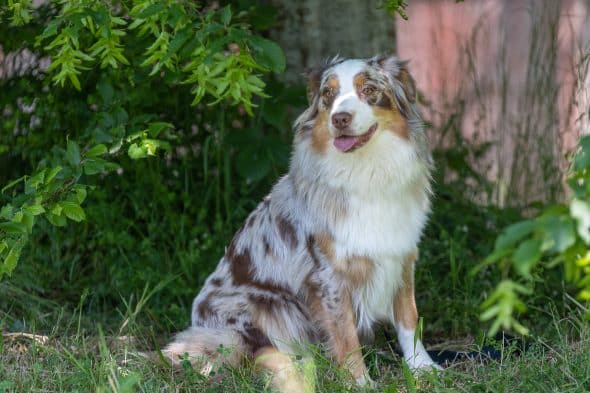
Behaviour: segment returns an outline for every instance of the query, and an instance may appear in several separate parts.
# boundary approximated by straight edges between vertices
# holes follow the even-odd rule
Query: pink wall
[[[547,156],[553,155],[554,165],[563,171],[567,165],[563,157],[564,152],[571,150],[580,134],[590,133],[589,108],[590,76],[579,65],[583,54],[590,54],[590,0],[467,0],[458,4],[453,0],[411,0],[407,10],[408,20],[397,19],[398,56],[410,60],[410,69],[426,99],[425,114],[434,123],[431,138],[435,144],[443,144],[437,129],[462,107],[460,125],[464,139],[476,142],[493,142],[494,146],[485,159],[474,164],[481,170],[488,171],[488,177],[495,182],[496,188],[493,200],[498,203],[529,202],[538,199],[551,199],[548,183],[562,182],[559,172],[551,169],[551,164],[540,162]]]

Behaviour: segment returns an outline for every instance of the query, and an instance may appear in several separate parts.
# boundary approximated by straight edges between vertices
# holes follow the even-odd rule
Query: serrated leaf
[[[42,205],[31,205],[24,208],[30,213],[35,216],[45,213],[45,211],[46,211]]]
[[[62,227],[67,225],[67,220],[65,216],[61,215],[57,215],[52,213],[49,213],[45,215],[45,216],[49,222],[53,225],[58,227]]]
[[[34,217],[31,213],[26,210],[23,211],[23,216],[21,220],[21,224],[22,222],[26,227],[28,235],[32,233],[32,231],[34,223]]]
[[[108,151],[107,147],[103,144],[98,144],[93,147],[86,152],[85,156],[90,158],[95,157],[97,157],[106,154]]]
[[[81,160],[80,151],[79,147],[77,143],[71,140],[68,140],[67,145],[66,154],[66,158],[69,163],[73,166],[77,166],[80,164]]]
[[[150,136],[154,138],[158,136],[163,130],[170,129],[174,128],[174,127],[171,123],[163,122],[154,122],[149,125],[148,132]]]
[[[58,203],[52,208],[51,213],[52,214],[56,216],[60,216],[63,210],[62,205]]]
[[[220,10],[220,19],[223,24],[223,25],[228,26],[231,21],[232,14],[230,6],[229,5]]]
[[[46,172],[46,168],[37,173],[26,180],[26,185],[27,187],[36,188],[41,184],[44,182]]]
[[[82,186],[80,186],[75,189],[76,200],[77,200],[79,204],[82,204],[86,198],[87,194],[87,193],[86,189]]]
[[[83,164],[83,170],[86,175],[94,175],[106,171],[108,166],[108,161],[101,158],[88,158]]]
[[[526,278],[530,278],[530,272],[540,259],[542,255],[542,239],[532,238],[521,243],[514,253],[512,259],[515,270],[522,276]]]
[[[570,212],[571,216],[575,218],[577,222],[577,231],[579,236],[583,239],[586,244],[590,244],[590,204],[586,201],[578,199],[573,199],[570,204]]]
[[[4,223],[0,223],[0,229],[8,234],[26,234],[27,232],[27,226],[21,222],[2,222]]]
[[[536,226],[536,220],[526,220],[511,225],[505,228],[496,240],[495,245],[495,251],[500,250],[514,246],[517,243],[532,232]]]
[[[574,158],[574,168],[577,172],[590,167],[590,136],[585,136],[580,139],[579,144],[579,150]]]
[[[19,246],[14,246],[10,251],[4,260],[1,267],[0,272],[0,278],[4,273],[10,276],[17,264],[19,259],[21,250]]]
[[[151,5],[147,7],[136,16],[137,19],[145,19],[158,13],[162,11],[165,7],[163,3],[159,2],[157,3],[151,4]]]
[[[63,210],[64,215],[70,219],[77,222],[83,221],[86,217],[84,211],[80,206],[73,202],[65,201],[61,203]]]
[[[561,215],[552,215],[548,216],[540,217],[539,221],[544,233],[543,250],[557,253],[561,253],[574,244],[576,240],[575,226],[573,220],[569,216]]]
[[[130,158],[135,160],[147,157],[147,148],[138,146],[137,143],[134,143],[129,146],[128,150],[128,154]]]
[[[0,210],[0,218],[2,218],[6,220],[11,220],[14,214],[14,207],[10,204],[6,204],[8,205],[4,205]]]
[[[252,36],[247,40],[253,50],[254,56],[258,63],[271,71],[279,73],[285,71],[286,61],[284,52],[278,44],[270,40],[256,36]]]
[[[59,172],[63,169],[62,167],[58,165],[59,166],[53,167],[55,168],[50,169],[46,177],[45,178],[45,184],[47,184],[51,182]]]

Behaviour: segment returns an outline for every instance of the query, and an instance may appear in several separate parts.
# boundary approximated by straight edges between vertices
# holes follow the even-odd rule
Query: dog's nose
[[[349,127],[351,123],[352,119],[352,114],[351,114],[347,112],[339,112],[332,115],[332,122],[334,126],[336,128],[341,130]]]

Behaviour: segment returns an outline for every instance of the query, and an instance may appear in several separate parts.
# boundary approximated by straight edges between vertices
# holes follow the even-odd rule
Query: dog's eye
[[[377,90],[376,89],[375,87],[368,85],[362,88],[362,94],[366,96],[371,96],[375,94]]]

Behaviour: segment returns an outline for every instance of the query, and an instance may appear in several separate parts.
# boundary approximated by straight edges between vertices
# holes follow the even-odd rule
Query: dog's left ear
[[[373,60],[389,78],[393,86],[393,92],[398,106],[402,112],[407,113],[408,106],[415,103],[417,98],[417,92],[415,83],[407,68],[408,61],[400,61],[396,56],[381,56],[373,59]]]
[[[414,103],[416,102],[417,92],[414,80],[410,74],[407,68],[408,61],[400,62],[400,66],[399,71],[397,78],[400,82],[404,91],[409,102]]]

